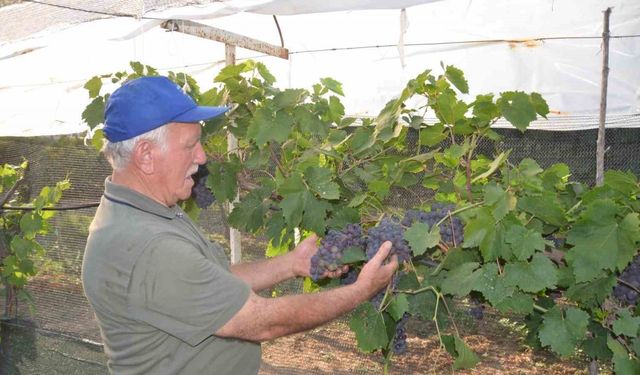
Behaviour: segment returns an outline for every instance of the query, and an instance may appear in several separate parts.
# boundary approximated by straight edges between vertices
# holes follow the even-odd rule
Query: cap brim
[[[172,121],[177,122],[194,122],[205,121],[219,116],[223,114],[230,109],[227,107],[201,106],[197,106],[179,115],[172,119]]]

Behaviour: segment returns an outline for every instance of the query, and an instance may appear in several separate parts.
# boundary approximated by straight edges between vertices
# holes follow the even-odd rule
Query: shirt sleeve
[[[249,297],[250,286],[220,265],[203,255],[198,248],[187,240],[174,236],[164,236],[151,241],[136,263],[129,287],[129,305],[133,317],[182,340],[194,346],[213,334],[240,310]]]

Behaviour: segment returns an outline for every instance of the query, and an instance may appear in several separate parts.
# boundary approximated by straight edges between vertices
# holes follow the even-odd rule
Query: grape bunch
[[[334,229],[330,230],[325,237],[321,240],[320,247],[311,259],[311,264],[310,273],[313,280],[318,281],[326,271],[335,271],[341,264],[342,255],[345,249],[352,247],[358,247],[362,248],[364,245],[364,239],[361,226],[358,224],[348,224],[344,230],[340,231]],[[357,278],[357,274],[354,276]]]
[[[407,242],[404,238],[404,232],[405,230],[400,221],[395,218],[384,217],[376,226],[369,229],[366,244],[366,255],[368,260],[374,257],[383,243],[389,240],[392,244],[392,247],[390,255],[397,255],[400,263],[408,261],[411,256],[411,250]]]
[[[442,205],[437,203],[432,205],[431,211],[427,212],[418,210],[411,210],[407,211],[403,220],[402,221],[402,226],[409,227],[416,221],[427,224],[431,228],[443,219],[448,218],[439,225],[441,237],[441,240],[449,246],[459,246],[463,241],[463,223],[458,217],[452,216],[449,214],[455,210],[455,205]]]
[[[407,343],[406,326],[409,316],[409,314],[405,312],[402,318],[397,322],[395,335],[393,341],[393,345],[392,349],[394,353],[398,355],[406,353],[408,347]]]
[[[206,185],[207,177],[208,179],[209,172],[205,164],[198,167],[198,171],[193,175],[194,183],[191,194],[191,197],[199,208],[204,209],[208,207],[215,201],[215,197]]]
[[[636,305],[640,296],[638,292],[640,289],[640,255],[636,255],[632,262],[628,265],[622,273],[619,278],[623,283],[619,282],[615,287],[613,293],[616,298],[624,305]]]

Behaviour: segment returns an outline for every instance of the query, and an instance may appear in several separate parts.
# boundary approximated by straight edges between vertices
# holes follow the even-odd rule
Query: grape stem
[[[630,283],[620,278],[617,278],[618,283],[619,283],[623,284],[637,292],[640,293],[640,289],[639,289]]]

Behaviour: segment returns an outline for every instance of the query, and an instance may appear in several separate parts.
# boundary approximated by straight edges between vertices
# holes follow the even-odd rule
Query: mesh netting
[[[38,266],[40,272],[28,285],[36,310],[31,312],[26,304],[19,305],[15,325],[38,330],[38,335],[47,334],[41,338],[19,336],[21,341],[34,339],[40,347],[48,345],[59,352],[70,341],[87,342],[99,345],[101,341],[99,331],[82,291],[80,272],[88,226],[95,212],[95,207],[61,211],[52,219],[51,232],[39,239],[47,250],[47,255]],[[105,177],[111,172],[108,163],[92,149],[82,144],[80,139],[66,136],[50,138],[0,138],[0,163],[19,164],[25,157],[31,163],[25,177],[29,190],[23,192],[33,197],[46,185],[51,185],[67,176],[71,182],[71,189],[65,192],[59,206],[69,206],[97,202],[101,196]],[[309,332],[280,339],[263,345],[263,363],[261,374],[294,374],[381,373],[380,357],[363,354],[356,349],[355,338],[348,328],[346,318]],[[567,163],[573,172],[573,179],[592,185],[595,178],[595,153],[597,129],[574,131],[554,131],[530,130],[523,134],[513,129],[495,129],[505,137],[497,146],[487,143],[481,146],[482,152],[490,156],[499,149],[512,149],[510,161],[516,163],[523,158],[533,158],[544,168],[558,162]],[[624,170],[640,175],[640,128],[620,128],[607,129],[606,168]],[[437,342],[425,342],[416,351],[396,361],[395,370],[404,374],[433,372],[427,353],[437,349]],[[219,206],[214,205],[202,213],[199,223],[212,240],[218,241],[228,248],[224,216]],[[83,354],[64,354],[64,361],[75,358],[81,369],[78,373],[95,374],[107,372],[99,346],[96,350]],[[242,244],[243,260],[263,259],[266,239],[243,235]],[[281,295],[301,292],[301,281],[295,280],[278,286],[267,294]],[[394,199],[400,206],[411,207],[415,202],[415,196],[400,192]],[[11,361],[0,361],[0,373],[8,373]],[[0,311],[4,311],[5,299],[0,297]],[[409,340],[410,346],[418,342],[415,337]],[[294,351],[291,355],[282,355],[285,350]],[[37,357],[49,352],[43,349]],[[55,344],[49,342],[54,339],[60,341]]]
[[[214,0],[139,0],[135,1],[127,0],[48,0],[37,1],[26,1],[0,8],[0,18],[3,22],[3,26],[0,30],[0,40],[5,42],[24,38],[45,30],[66,28],[72,25],[99,19],[119,16],[139,18],[143,17],[146,12],[196,4],[205,4],[214,2]],[[24,22],[32,19],[38,19],[38,22]]]

